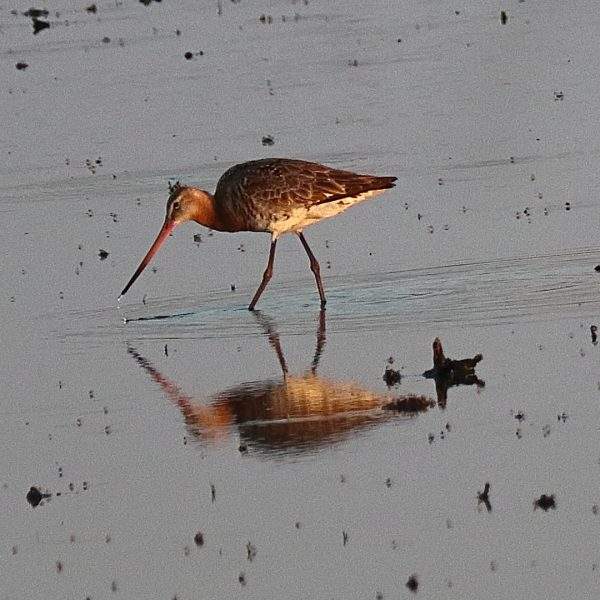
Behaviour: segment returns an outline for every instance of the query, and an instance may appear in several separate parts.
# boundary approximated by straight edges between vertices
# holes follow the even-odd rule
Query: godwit
[[[394,186],[395,177],[381,177],[334,169],[320,164],[298,160],[281,158],[269,158],[235,165],[224,173],[218,181],[214,195],[197,188],[175,184],[172,188],[167,204],[165,221],[154,243],[123,290],[120,297],[126,293],[176,226],[191,220],[215,230],[227,232],[253,231],[271,233],[271,244],[268,262],[260,285],[248,307],[252,311],[272,276],[277,239],[283,234],[293,232],[298,236],[309,258],[311,269],[315,277],[322,308],[326,302],[320,275],[320,267],[303,234],[304,228],[323,219],[337,215],[353,205]]]

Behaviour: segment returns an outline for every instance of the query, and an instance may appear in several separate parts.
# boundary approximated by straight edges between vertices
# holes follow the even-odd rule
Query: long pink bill
[[[149,263],[173,230],[176,227],[177,223],[172,221],[165,221],[160,231],[151,247],[133,275],[121,293],[118,299],[119,301],[123,295],[124,296],[139,276]]]

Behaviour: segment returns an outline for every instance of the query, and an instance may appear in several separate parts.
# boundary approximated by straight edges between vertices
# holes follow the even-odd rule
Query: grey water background
[[[404,583],[416,573],[421,598],[586,598],[598,594],[600,372],[590,330],[599,308],[598,176],[600,19],[595,2],[290,2],[97,2],[95,3],[48,3],[50,27],[33,36],[30,3],[6,2],[0,6],[0,182],[2,302],[0,540],[0,598],[376,598],[412,598]],[[268,236],[213,233],[191,225],[177,231],[119,307],[115,299],[161,226],[169,178],[213,189],[220,174],[234,163],[264,156],[287,156],[319,161],[338,167],[400,177],[396,189],[305,232],[321,264],[328,298],[325,338],[315,375],[310,373],[319,334],[318,302],[307,260],[296,239],[281,240],[273,281],[261,301],[259,318],[245,310],[267,261]],[[487,385],[451,388],[447,403],[411,417],[380,410],[388,399],[413,393],[436,399],[435,385],[419,375],[431,365],[431,342],[438,335],[452,358],[485,355],[476,372]],[[389,356],[404,376],[400,385],[388,391],[381,376]],[[32,484],[53,496],[33,509],[24,497]],[[532,504],[542,494],[555,494],[556,509],[545,512]],[[487,480],[491,485],[489,514],[476,498]],[[284,380],[276,351],[277,341],[290,372]]]

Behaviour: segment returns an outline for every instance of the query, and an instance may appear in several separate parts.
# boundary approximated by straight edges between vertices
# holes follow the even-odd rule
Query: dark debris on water
[[[400,383],[402,377],[400,372],[392,367],[394,362],[394,358],[390,356],[387,361],[386,367],[383,375],[383,379],[387,386],[389,388]]]
[[[50,23],[36,18],[32,18],[33,31],[34,35],[45,29],[50,28]]]
[[[37,487],[33,485],[28,492],[26,496],[27,502],[33,507],[37,507],[43,500],[51,497],[51,493],[43,492]]]
[[[204,51],[200,50],[200,51],[194,53],[190,51],[185,52],[184,57],[186,60],[190,60],[195,56],[204,56]]]
[[[411,591],[415,593],[417,592],[419,584],[418,581],[417,577],[415,574],[411,575],[406,583],[406,587]]]
[[[535,499],[534,504],[534,509],[539,508],[547,512],[550,509],[556,509],[555,495],[550,495],[542,494],[539,498]]]
[[[490,484],[486,481],[483,492],[478,492],[478,504],[484,504],[488,512],[491,512],[492,508],[489,498]]]
[[[33,18],[45,17],[49,14],[48,10],[44,9],[31,8],[21,14],[25,16]]]

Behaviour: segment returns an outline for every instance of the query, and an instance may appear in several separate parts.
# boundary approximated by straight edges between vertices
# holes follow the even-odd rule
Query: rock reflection
[[[282,452],[289,453],[310,451],[344,439],[381,422],[399,418],[398,413],[406,413],[399,408],[384,410],[391,403],[403,400],[383,393],[370,391],[352,382],[331,380],[317,375],[317,369],[326,342],[325,311],[320,311],[315,351],[310,366],[303,375],[290,374],[284,355],[279,336],[272,321],[256,310],[255,316],[277,356],[282,372],[282,378],[247,382],[225,390],[204,400],[191,398],[159,371],[131,345],[127,351],[163,390],[169,399],[180,408],[190,432],[203,440],[213,440],[229,435],[232,427],[236,427],[240,437],[240,448],[253,448],[262,452]],[[415,415],[414,408],[406,412],[410,417]]]
[[[440,338],[435,338],[433,345],[433,368],[422,373],[425,378],[434,379],[436,388],[437,401],[438,405],[441,409],[445,408],[447,403],[447,392],[450,387],[462,385],[475,385],[479,388],[485,387],[485,381],[479,379],[475,373],[475,367],[483,358],[482,354],[477,354],[473,358],[461,359],[457,360],[446,358],[443,349]]]

